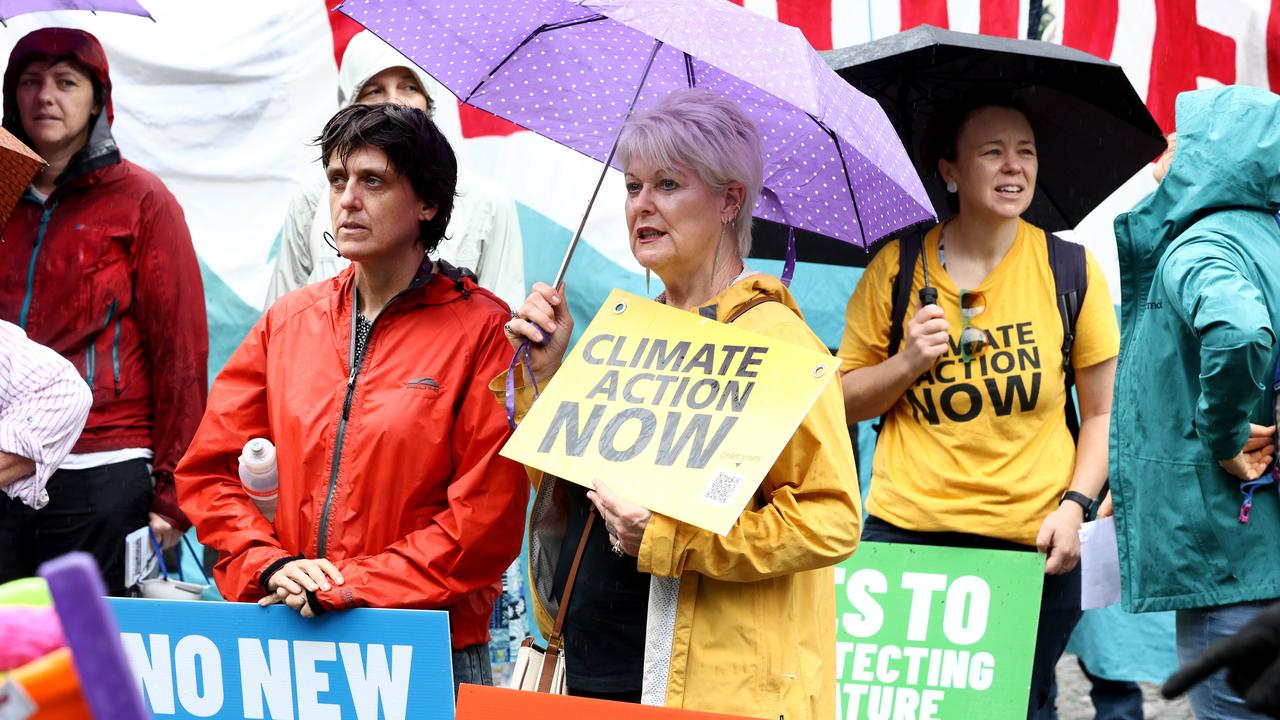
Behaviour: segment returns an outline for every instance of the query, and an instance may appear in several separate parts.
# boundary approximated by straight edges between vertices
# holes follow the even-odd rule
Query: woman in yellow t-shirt
[[[898,353],[888,354],[893,283],[899,268],[899,242],[891,241],[872,261],[849,302],[840,353],[847,418],[849,423],[887,415],[876,449],[863,540],[1043,552],[1047,557],[1028,718],[1047,702],[1053,670],[1080,615],[1079,530],[1091,498],[1099,494],[1106,475],[1111,394],[1119,343],[1117,322],[1105,279],[1094,257],[1087,255],[1087,286],[1071,355],[1080,406],[1080,433],[1075,442],[1066,422],[1062,328],[1045,232],[1019,218],[1032,202],[1038,168],[1035,137],[1025,112],[1011,99],[972,101],[944,113],[934,129],[931,154],[959,212],[924,237]],[[924,263],[938,300],[921,308],[914,299],[925,284]]]

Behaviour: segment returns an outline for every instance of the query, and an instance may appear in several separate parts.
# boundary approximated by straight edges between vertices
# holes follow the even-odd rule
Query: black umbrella
[[[1040,169],[1034,201],[1024,218],[1050,231],[1071,228],[1165,148],[1164,136],[1120,66],[1074,49],[1040,41],[1007,39],[945,30],[925,25],[875,41],[821,54],[831,67],[860,91],[879,100],[914,159],[938,212],[946,216],[945,190],[935,168],[922,167],[924,131],[935,114],[952,101],[966,94],[991,90],[1010,91],[1027,106],[1037,135]]]
[[[1161,131],[1119,66],[1073,49],[1041,41],[1017,40],[950,31],[925,25],[875,41],[822,53],[824,60],[860,91],[879,100],[917,166],[940,220],[949,215],[945,189],[934,167],[923,167],[925,128],[940,110],[963,94],[994,90],[1011,91],[1026,104],[1038,135],[1039,171],[1035,198],[1024,218],[1049,231],[1071,228],[1166,147]],[[851,252],[836,241],[797,231],[800,261],[865,267],[868,253]],[[756,220],[752,257],[784,259],[787,247],[787,227]]]

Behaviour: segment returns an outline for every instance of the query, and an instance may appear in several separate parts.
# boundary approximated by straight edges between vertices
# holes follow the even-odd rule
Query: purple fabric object
[[[780,280],[785,287],[789,287],[793,278],[797,260],[796,251],[795,229],[791,227],[788,233],[788,242],[784,265]]]
[[[536,398],[540,394],[531,362],[530,350],[531,342],[526,338],[517,349],[510,363],[505,382],[505,405],[508,423],[512,430],[517,428],[515,402],[516,390],[514,382],[514,376],[517,368],[522,362]]]
[[[831,70],[796,29],[719,0],[347,0],[339,9],[390,43],[465,101],[604,162],[657,39],[662,45],[636,104],[643,109],[676,88],[695,86],[733,99],[755,120],[762,136],[765,159],[764,185],[754,215],[864,246],[902,228],[936,217],[935,213],[901,143],[878,103],[854,89]]]
[[[65,10],[83,10],[122,13],[151,18],[149,12],[136,0],[0,0],[0,21],[6,21],[18,15],[35,12]]]
[[[66,645],[55,609],[49,607],[0,606],[0,637],[6,640],[0,644],[0,673],[7,673]]]
[[[104,599],[106,592],[99,570],[91,555],[83,552],[73,552],[43,563],[37,573],[47,581],[67,643],[71,650],[82,692],[95,718],[111,718],[115,720],[150,720],[139,689],[126,659],[115,620]]]

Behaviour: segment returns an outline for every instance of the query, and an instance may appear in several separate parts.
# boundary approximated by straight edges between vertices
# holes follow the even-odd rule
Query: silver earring
[[[645,270],[646,290],[646,295],[650,295],[651,293],[650,289],[651,273],[650,269],[646,268]]]
[[[958,186],[955,180],[947,181],[946,188],[947,192],[953,194],[958,192]]]
[[[713,284],[718,268],[718,262],[725,231],[728,227],[728,222],[724,222],[722,226],[721,232],[717,243],[711,269],[711,277]]]

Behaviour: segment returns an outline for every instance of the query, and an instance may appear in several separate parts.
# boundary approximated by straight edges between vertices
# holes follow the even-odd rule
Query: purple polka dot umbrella
[[[618,131],[633,108],[649,106],[676,88],[699,87],[734,100],[755,120],[763,141],[765,181],[753,215],[866,247],[877,239],[936,216],[930,201],[901,143],[878,103],[849,86],[829,68],[798,30],[720,0],[347,0],[339,9],[388,42],[468,103],[610,165]],[[555,284],[561,280],[569,259],[567,255]],[[570,244],[570,256],[582,228]]]
[[[61,10],[87,10],[93,12],[116,12],[151,18],[149,14],[137,0],[0,0],[0,25],[12,18],[25,13]]]

